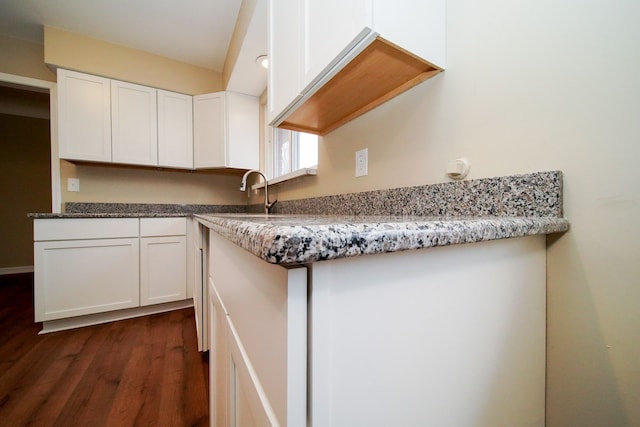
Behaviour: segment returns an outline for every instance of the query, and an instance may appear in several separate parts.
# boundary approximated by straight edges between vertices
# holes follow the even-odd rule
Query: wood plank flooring
[[[208,359],[197,350],[193,309],[188,309],[43,335],[37,335],[42,326],[33,322],[33,274],[0,276],[0,426],[205,426],[209,424],[208,407]]]

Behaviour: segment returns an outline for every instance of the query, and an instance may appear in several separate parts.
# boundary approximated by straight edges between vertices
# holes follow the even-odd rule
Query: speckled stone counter
[[[490,218],[428,217],[313,216],[245,214],[241,215],[196,215],[197,219],[212,230],[269,263],[280,264],[299,264],[346,257],[475,242],[533,235],[563,232],[568,230],[569,224],[566,219],[554,217],[494,217]]]
[[[213,230],[267,262],[281,264],[306,263],[336,258],[525,236],[568,231],[569,223],[562,216],[562,174],[559,170],[501,177],[470,180],[279,202],[273,208],[274,215],[198,215],[198,219]],[[264,208],[260,205],[251,205],[249,212],[259,212]]]
[[[138,217],[183,217],[192,215],[198,213],[239,213],[246,212],[246,206],[238,205],[167,204],[117,203],[82,203],[74,202],[65,204],[65,213],[35,213],[29,214],[30,217],[39,219],[46,218],[115,218]]]

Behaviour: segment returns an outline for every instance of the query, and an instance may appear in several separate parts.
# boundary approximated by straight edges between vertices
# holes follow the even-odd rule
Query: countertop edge
[[[171,217],[190,217],[194,215],[191,213],[130,213],[125,212],[111,213],[96,213],[86,212],[84,213],[29,213],[27,217],[34,219],[63,219],[76,218],[148,218]]]
[[[207,227],[239,246],[265,261],[274,264],[286,265],[299,264],[363,255],[376,254],[509,238],[566,232],[569,228],[569,221],[563,218],[551,217],[515,217],[424,219],[418,219],[376,222],[358,221],[357,223],[337,222],[333,224],[292,226],[272,224],[268,222],[243,221],[237,218],[226,218],[222,216],[196,214],[196,219]]]

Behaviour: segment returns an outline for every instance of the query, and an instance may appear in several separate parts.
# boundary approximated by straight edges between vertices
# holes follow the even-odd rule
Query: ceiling
[[[43,24],[105,41],[149,52],[190,64],[221,72],[238,15],[242,0],[14,0],[0,0],[0,35],[39,43],[43,43]],[[266,39],[266,32],[261,38]]]

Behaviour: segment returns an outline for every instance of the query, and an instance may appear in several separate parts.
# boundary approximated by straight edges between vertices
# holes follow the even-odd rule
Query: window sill
[[[305,168],[299,169],[293,172],[268,180],[268,185],[274,185],[284,183],[290,181],[307,176],[317,176],[317,170],[314,166],[314,168]],[[263,188],[265,185],[263,181],[259,183],[255,184],[251,187],[253,190]]]

